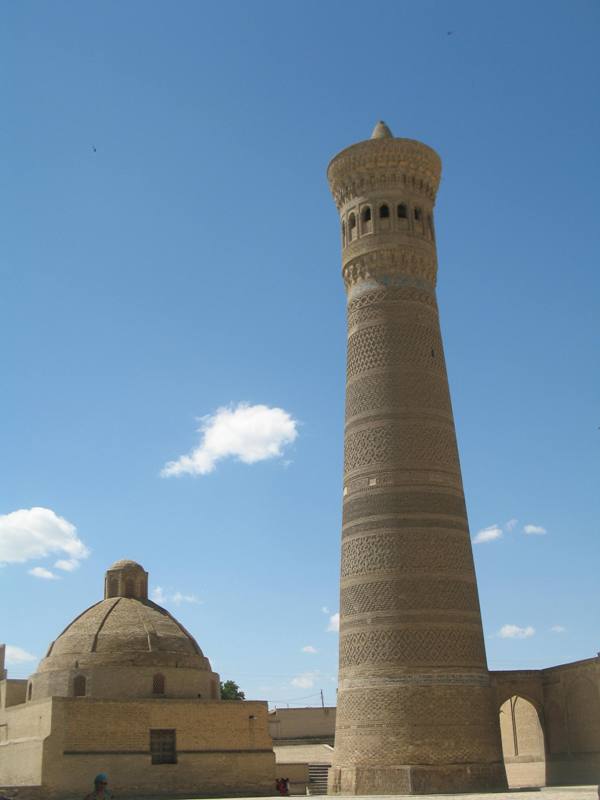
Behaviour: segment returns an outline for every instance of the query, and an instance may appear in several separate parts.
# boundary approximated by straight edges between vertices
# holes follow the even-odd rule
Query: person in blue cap
[[[94,779],[94,791],[88,794],[83,800],[112,800],[113,794],[107,789],[108,783],[108,776],[104,773],[98,773]]]

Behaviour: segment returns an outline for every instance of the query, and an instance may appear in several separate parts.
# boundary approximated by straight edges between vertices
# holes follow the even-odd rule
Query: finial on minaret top
[[[372,139],[393,138],[393,134],[387,125],[384,121],[380,120],[377,123],[372,133],[371,138]]]

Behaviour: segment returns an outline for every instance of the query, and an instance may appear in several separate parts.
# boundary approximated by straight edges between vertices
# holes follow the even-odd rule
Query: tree
[[[241,690],[236,682],[232,680],[228,680],[220,683],[221,699],[224,700],[245,700],[245,693]]]

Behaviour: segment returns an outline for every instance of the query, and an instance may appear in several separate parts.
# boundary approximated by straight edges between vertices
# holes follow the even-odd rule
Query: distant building
[[[275,760],[268,728],[267,703],[258,701],[221,701],[219,679],[195,640],[170,613],[147,598],[148,574],[134,561],[118,561],[106,573],[104,598],[74,619],[48,649],[36,672],[27,680],[8,680],[0,651],[0,787],[24,787],[33,796],[60,796],[85,795],[96,773],[107,772],[113,789],[118,795],[274,794]]]

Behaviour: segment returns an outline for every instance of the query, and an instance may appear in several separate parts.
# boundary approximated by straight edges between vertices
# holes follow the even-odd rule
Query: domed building
[[[9,680],[3,668],[3,653],[0,647],[0,786],[27,786],[56,797],[86,792],[95,773],[108,772],[113,789],[120,795],[271,794],[274,786],[275,763],[265,701],[220,701],[219,678],[194,638],[169,612],[148,598],[148,573],[135,561],[121,560],[105,572],[104,598],[76,617],[50,645],[36,672],[27,680]]]
[[[148,599],[148,575],[142,566],[133,561],[122,560],[115,563],[106,573],[104,599],[89,608],[73,620],[50,646],[36,673],[31,677],[28,689],[28,699],[56,696],[84,696],[109,699],[139,698],[160,695],[165,697],[219,699],[219,676],[211,670],[210,664],[195,640],[168,611]]]

